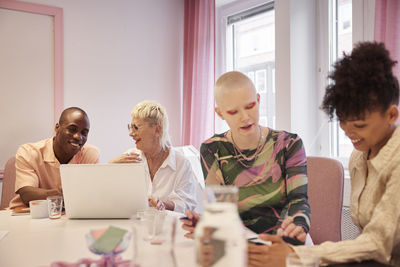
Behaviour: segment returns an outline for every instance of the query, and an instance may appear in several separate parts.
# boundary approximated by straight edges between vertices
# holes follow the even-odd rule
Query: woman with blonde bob
[[[159,209],[165,209],[179,212],[183,212],[188,209],[191,210],[196,207],[196,196],[198,183],[193,173],[189,160],[185,158],[183,154],[171,146],[171,142],[168,132],[169,125],[166,111],[159,103],[148,101],[144,101],[137,104],[131,112],[132,120],[128,126],[129,134],[134,140],[136,147],[111,160],[110,163],[131,163],[144,162],[147,167],[147,172],[149,180],[149,203]]]

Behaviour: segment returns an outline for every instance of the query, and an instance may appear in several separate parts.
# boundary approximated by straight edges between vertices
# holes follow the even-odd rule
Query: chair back
[[[330,158],[316,157],[307,157],[308,185],[308,195],[311,212],[311,223],[310,234],[313,241],[316,245],[326,241],[331,241],[336,242],[341,240],[341,226],[343,195],[344,173],[342,164],[338,161]]]
[[[16,195],[15,192],[15,184],[16,174],[15,161],[15,157],[12,157],[7,161],[5,166],[3,179],[1,199],[0,210],[7,208],[9,205],[10,200]]]
[[[205,187],[205,185],[204,178],[200,161],[200,153],[195,147],[191,145],[186,146],[175,147],[178,151],[182,152],[187,159],[188,159],[190,163],[195,177],[198,182],[197,190],[196,194],[196,198],[198,205],[195,210],[196,212],[201,213],[203,212],[203,191]]]

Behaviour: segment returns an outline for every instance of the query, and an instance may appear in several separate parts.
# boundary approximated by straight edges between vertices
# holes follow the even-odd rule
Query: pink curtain
[[[375,0],[375,19],[374,38],[376,41],[385,43],[386,48],[390,51],[391,58],[394,60],[398,61],[398,62],[393,69],[395,76],[400,80],[400,0]]]
[[[213,94],[214,78],[214,58],[215,38],[214,34],[215,30],[215,0],[185,0],[184,15],[184,21],[185,25],[184,32],[184,59],[183,82],[183,144],[188,145],[190,144],[199,149],[202,142],[213,135],[214,131],[214,98]]]

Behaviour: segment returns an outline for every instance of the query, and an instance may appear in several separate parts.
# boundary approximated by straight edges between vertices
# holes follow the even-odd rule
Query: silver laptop
[[[139,163],[133,164],[68,164],[60,166],[61,179],[65,205],[66,215],[69,218],[129,218],[137,212],[145,210],[148,205],[147,198],[147,187],[144,164]]]

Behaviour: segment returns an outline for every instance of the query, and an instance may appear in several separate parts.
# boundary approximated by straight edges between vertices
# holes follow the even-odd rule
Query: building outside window
[[[253,82],[257,91],[260,95],[260,125],[275,128],[275,15],[273,2],[267,2],[267,3],[228,15],[223,28],[226,37],[225,46],[223,50],[225,59],[223,72],[235,70],[246,74]],[[226,123],[216,116],[215,125],[216,133],[221,133],[229,129]]]

